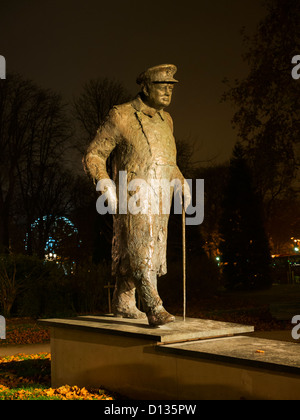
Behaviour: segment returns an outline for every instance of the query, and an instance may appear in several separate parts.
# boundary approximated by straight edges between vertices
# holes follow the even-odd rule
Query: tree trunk
[[[1,209],[0,207],[0,253],[9,253],[9,247],[10,243],[9,238],[10,240],[9,231],[9,214],[8,209],[6,209],[3,205]]]

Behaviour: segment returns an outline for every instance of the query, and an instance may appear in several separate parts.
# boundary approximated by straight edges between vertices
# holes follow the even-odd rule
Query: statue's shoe
[[[146,314],[145,313],[140,311],[138,308],[134,307],[135,308],[121,308],[123,309],[118,308],[114,308],[113,312],[115,317],[129,318],[132,319],[144,319],[146,318]]]
[[[154,327],[155,326],[166,325],[164,324],[170,323],[175,321],[175,317],[167,312],[161,305],[150,310],[147,314],[149,325]]]

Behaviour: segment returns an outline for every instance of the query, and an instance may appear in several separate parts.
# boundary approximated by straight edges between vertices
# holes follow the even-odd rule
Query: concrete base
[[[299,346],[292,343],[280,343],[281,347],[281,359],[276,361],[271,357],[263,359],[264,353],[255,353],[256,349],[263,351],[261,339],[246,337],[237,337],[225,338],[229,335],[253,332],[253,327],[205,320],[188,319],[184,322],[180,320],[172,324],[155,329],[148,327],[144,321],[105,317],[80,317],[68,320],[54,319],[39,321],[51,327],[52,386],[56,387],[67,384],[89,387],[104,387],[133,399],[160,400],[249,399],[300,399],[300,359],[294,351],[287,366],[283,367],[282,361],[286,352],[292,350],[281,346]],[[252,340],[250,347],[250,341],[236,342],[236,339]],[[245,353],[247,347],[250,352],[254,359]],[[288,369],[294,356],[292,370]],[[208,339],[217,336],[225,336],[219,339]],[[277,346],[273,344],[273,354]],[[240,356],[244,348],[244,356]],[[205,348],[200,345],[210,346]]]
[[[300,400],[300,348],[299,344],[278,341],[245,336],[237,336],[216,339],[183,343],[176,343],[158,347],[157,351],[162,354],[169,354],[177,357],[178,381],[181,387],[181,393],[188,393],[192,399],[198,399],[197,395],[209,399],[252,399],[275,400]]]
[[[104,316],[82,316],[70,319],[46,319],[38,321],[52,327],[71,329],[122,336],[132,338],[146,339],[153,343],[172,343],[176,342],[232,335],[237,334],[253,332],[255,327],[232,323],[222,322],[203,319],[187,318],[184,322],[181,317],[176,317],[176,321],[159,327],[149,327],[147,319],[138,320],[115,317],[111,315]]]

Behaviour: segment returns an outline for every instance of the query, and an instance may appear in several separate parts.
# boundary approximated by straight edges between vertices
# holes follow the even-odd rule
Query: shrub
[[[102,263],[103,264],[86,264],[78,267],[72,277],[72,290],[74,307],[77,313],[93,313],[107,310],[107,293],[104,287],[109,280],[111,283],[111,268],[109,264]]]

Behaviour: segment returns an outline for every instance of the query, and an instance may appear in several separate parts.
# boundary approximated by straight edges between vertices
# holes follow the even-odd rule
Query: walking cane
[[[182,210],[182,244],[183,264],[183,320],[185,323],[186,313],[186,244],[185,225],[185,212],[184,205],[183,203]]]

